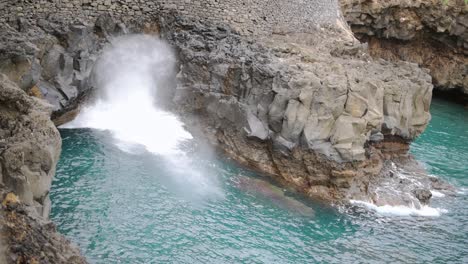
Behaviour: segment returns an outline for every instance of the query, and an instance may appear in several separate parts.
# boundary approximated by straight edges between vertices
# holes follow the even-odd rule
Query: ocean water
[[[51,217],[60,231],[77,244],[91,263],[363,263],[468,263],[468,110],[461,106],[435,99],[431,109],[433,118],[427,130],[413,145],[411,151],[430,173],[451,183],[456,187],[457,193],[452,195],[435,192],[431,207],[443,208],[444,212],[437,216],[422,216],[410,214],[383,214],[358,205],[338,207],[305,200],[298,196],[258,180],[259,176],[209,152],[196,152],[197,145],[189,139],[179,149],[179,153],[161,154],[131,144],[123,145],[111,130],[81,128],[62,129],[63,149],[51,193],[53,206]],[[313,209],[313,214],[303,208]]]

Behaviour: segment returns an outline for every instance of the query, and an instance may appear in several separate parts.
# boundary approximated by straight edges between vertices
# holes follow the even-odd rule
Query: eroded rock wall
[[[400,155],[407,155],[408,143],[424,130],[430,118],[429,109],[432,92],[431,77],[415,64],[401,62],[395,63],[372,59],[367,53],[366,47],[338,27],[319,30],[311,34],[306,34],[271,37],[254,41],[232,34],[228,28],[212,27],[202,23],[176,18],[163,20],[162,32],[178,50],[181,65],[174,100],[181,113],[192,113],[201,119],[214,141],[232,157],[244,164],[271,175],[311,196],[333,199],[369,197],[368,187],[371,180],[380,175],[386,161]]]
[[[307,192],[319,192],[323,195],[342,197],[352,189],[364,194],[370,178],[380,173],[387,155],[406,154],[409,142],[422,132],[430,119],[429,108],[432,89],[429,75],[415,64],[375,60],[368,56],[367,47],[357,42],[340,20],[336,1],[223,1],[184,1],[41,1],[34,3],[27,1],[8,1],[0,12],[5,12],[2,34],[3,49],[0,70],[29,94],[44,98],[54,105],[57,124],[67,121],[83,95],[89,94],[91,70],[101,44],[109,40],[111,35],[135,32],[163,33],[179,51],[181,66],[178,81],[178,88],[174,93],[176,105],[181,106],[183,112],[205,112],[207,127],[214,128],[214,135],[225,150],[238,159],[296,185]],[[394,35],[404,39],[411,36],[396,30]]]
[[[14,190],[23,202],[28,205],[36,208],[38,213],[44,218],[48,218],[50,207],[49,191],[61,150],[61,139],[59,133],[50,119],[51,108],[40,100],[29,96],[12,82],[4,75],[0,75],[0,134],[1,142],[0,157],[1,170],[0,174],[2,182],[8,189]]]
[[[12,1],[0,2],[0,49],[1,95],[1,174],[5,189],[13,189],[26,208],[4,205],[3,218],[18,214],[17,227],[7,230],[10,238],[16,239],[23,226],[32,226],[31,240],[33,253],[53,234],[28,212],[29,208],[45,218],[48,214],[48,193],[60,147],[59,135],[48,118],[49,111],[54,110],[56,125],[71,119],[83,96],[90,95],[92,66],[102,44],[113,35],[134,32],[159,33],[170,41],[178,51],[180,64],[176,91],[171,91],[176,108],[189,120],[197,120],[207,135],[233,158],[262,172],[267,173],[311,196],[333,199],[352,198],[365,199],[379,196],[371,190],[374,182],[378,185],[388,162],[394,157],[406,157],[409,142],[423,131],[430,117],[428,112],[432,89],[429,75],[414,64],[401,62],[391,63],[368,56],[366,47],[357,42],[340,22],[336,1],[276,1],[272,0],[256,1],[117,1],[109,0],[87,1]],[[85,261],[75,255],[63,254],[69,263]],[[51,110],[39,100],[44,99],[52,105]],[[408,202],[396,199],[395,205]],[[29,252],[20,252],[17,259]]]
[[[78,250],[65,239],[55,231],[53,224],[47,222],[51,206],[49,192],[61,149],[61,139],[58,131],[50,119],[52,107],[42,100],[30,96],[22,90],[4,74],[0,74],[0,196],[2,200],[0,215],[0,262],[5,263],[85,263]]]
[[[71,115],[78,106],[82,98],[92,87],[90,83],[91,70],[103,39],[97,35],[93,26],[81,24],[71,25],[65,24],[61,21],[52,21],[38,20],[39,25],[32,25],[22,19],[17,25],[11,26],[7,24],[0,25],[0,73],[4,74],[24,91],[30,95],[47,101],[53,106],[54,118],[58,125],[68,120],[64,114]]]
[[[468,95],[468,5],[464,0],[450,0],[446,1],[438,0],[394,0],[390,1],[356,0],[340,0],[344,15],[356,36],[369,44],[370,53],[373,57],[377,57],[392,61],[403,60],[412,62],[429,69],[436,88],[442,90],[456,90]]]
[[[159,16],[175,13],[193,20],[207,21],[214,25],[228,25],[236,34],[260,36],[274,33],[305,32],[316,29],[317,24],[334,24],[339,16],[337,1],[317,1],[311,2],[302,0],[288,1],[266,0],[233,1],[223,0],[213,1],[209,0],[193,1],[164,1],[160,0],[146,1],[129,0],[125,1],[108,0],[88,1],[84,0],[72,1],[53,0],[49,1],[21,1],[10,0],[0,2],[0,73],[4,73],[25,91],[35,96],[45,99],[54,106],[53,113],[53,120],[58,125],[68,121],[76,115],[76,110],[84,96],[88,95],[92,86],[90,80],[92,67],[102,45],[110,39],[111,35],[135,32],[158,33]]]

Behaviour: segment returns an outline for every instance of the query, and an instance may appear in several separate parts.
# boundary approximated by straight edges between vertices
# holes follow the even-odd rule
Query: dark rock
[[[375,142],[379,142],[383,140],[384,140],[384,135],[380,132],[376,132],[378,133],[371,134],[370,139],[370,141]]]
[[[371,196],[366,187],[373,177],[379,181],[387,168],[382,166],[383,161],[399,155],[406,155],[408,142],[424,130],[430,117],[429,108],[432,87],[430,76],[414,64],[404,63],[391,63],[373,59],[366,53],[366,46],[358,43],[351,37],[340,30],[318,31],[311,35],[272,36],[268,38],[252,40],[235,34],[217,37],[225,32],[206,24],[177,17],[168,16],[162,19],[161,31],[176,48],[180,62],[180,70],[177,76],[178,86],[174,94],[175,109],[183,113],[192,113],[200,118],[199,123],[215,134],[216,142],[230,156],[246,165],[265,172],[311,196],[319,194],[323,198],[366,198]],[[416,200],[409,189],[404,191],[413,198],[406,199],[402,194],[391,202],[405,205]],[[331,177],[330,170],[359,172],[353,177]],[[388,142],[392,138],[402,138],[401,142]],[[305,61],[306,56],[315,59]],[[419,103],[407,104],[415,100]]]
[[[424,189],[414,189],[413,192],[416,198],[423,204],[428,204],[431,197],[432,197],[432,192],[431,194],[430,190]]]
[[[448,191],[453,193],[455,190],[453,186],[442,180],[438,178],[434,177],[429,177],[431,188],[437,190]]]
[[[65,121],[61,116],[77,108],[81,100],[89,91],[92,86],[90,79],[91,73],[97,54],[105,40],[94,34],[92,26],[76,24],[72,25],[57,24],[49,21],[39,20],[38,24],[40,28],[31,25],[26,33],[17,31],[7,25],[3,25],[0,34],[0,49],[6,52],[0,52],[0,73],[4,73],[24,90],[28,92],[32,89],[38,92],[37,96],[46,99],[53,107],[53,117]],[[104,27],[107,20],[103,18],[100,23]]]

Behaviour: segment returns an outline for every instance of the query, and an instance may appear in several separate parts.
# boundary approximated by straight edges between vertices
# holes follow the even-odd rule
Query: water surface
[[[239,177],[259,177],[224,160],[193,156],[189,158],[190,167],[181,153],[181,169],[177,169],[179,160],[173,158],[169,161],[164,157],[141,150],[129,152],[118,147],[109,132],[89,129],[62,129],[63,151],[51,192],[53,205],[52,218],[59,230],[80,246],[90,263],[377,263],[388,262],[423,263],[468,263],[468,200],[466,194],[468,183],[468,111],[460,106],[434,99],[432,110],[433,118],[427,131],[413,144],[412,151],[431,173],[454,184],[459,192],[456,196],[435,197],[431,206],[443,208],[448,211],[438,217],[404,216],[385,216],[360,207],[338,208],[305,201],[298,197],[290,195],[315,211],[314,216],[302,214],[293,208],[286,208],[263,196],[238,187]],[[207,180],[201,185],[192,179]],[[194,154],[187,150],[186,155]]]

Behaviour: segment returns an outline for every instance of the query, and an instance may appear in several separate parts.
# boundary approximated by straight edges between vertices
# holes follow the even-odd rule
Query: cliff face
[[[174,17],[163,20],[162,32],[179,51],[180,67],[177,89],[174,94],[174,100],[180,113],[192,113],[199,117],[215,143],[225,150],[227,154],[244,164],[271,175],[311,196],[329,199],[374,199],[376,203],[382,203],[370,189],[371,182],[382,176],[385,172],[386,160],[407,155],[408,143],[424,130],[430,118],[429,109],[432,92],[431,78],[425,71],[410,63],[391,63],[381,60],[373,60],[367,53],[366,48],[353,38],[345,29],[338,26],[305,34],[281,36],[252,40],[231,34],[229,28],[215,27]],[[395,198],[391,203],[404,205],[408,202]],[[414,195],[412,202],[418,202]]]
[[[55,173],[55,167],[60,155],[61,145],[60,135],[50,119],[51,109],[40,100],[29,96],[8,79],[5,75],[0,75],[0,91],[1,113],[0,117],[2,142],[0,151],[1,179],[6,188],[13,189],[25,204],[35,207],[39,215],[47,219],[50,209],[50,200],[48,195],[52,179]]]
[[[468,30],[468,5],[462,0],[451,0],[447,1],[435,0],[420,0],[416,1],[402,0],[383,1],[361,0],[340,0],[344,16],[358,38],[368,43],[371,56],[393,61],[402,60],[416,63],[421,66],[429,69],[436,88],[442,90],[456,90],[468,95]]]
[[[99,17],[106,14],[111,14],[116,19],[130,27],[140,28],[133,22],[138,21],[146,22],[165,14],[175,12],[189,19],[208,21],[214,24],[229,24],[238,33],[242,35],[269,35],[273,33],[307,32],[317,27],[317,22],[333,24],[339,16],[339,6],[337,1],[319,0],[312,1],[304,0],[290,0],[286,1],[268,0],[251,0],[247,1],[235,0],[201,0],[191,1],[169,0],[127,0],[123,1],[109,0],[85,0],[77,1],[50,0],[46,1],[4,1],[0,2],[0,23],[15,23],[20,18],[33,24],[40,18],[48,21],[61,20],[73,24],[77,22],[93,23]]]
[[[94,28],[83,24],[71,25],[66,24],[61,21],[51,21],[39,20],[37,25],[31,25],[25,20],[20,19],[16,25],[4,24],[0,26],[0,72],[4,73],[7,77],[30,95],[47,100],[53,107],[53,119],[58,125],[72,118],[75,110],[83,98],[91,88],[89,76],[102,40],[94,32]]]
[[[198,113],[206,129],[211,131],[216,143],[230,155],[240,161],[272,175],[310,195],[334,199],[366,198],[376,196],[369,192],[369,184],[377,177],[383,175],[386,161],[406,154],[409,142],[422,132],[430,119],[429,108],[432,89],[429,75],[415,64],[371,59],[366,48],[356,40],[339,19],[336,2],[321,1],[319,12],[309,4],[304,4],[304,13],[288,4],[275,9],[276,22],[266,20],[261,23],[262,32],[250,31],[254,27],[249,23],[257,20],[262,7],[268,6],[268,1],[255,1],[248,21],[224,20],[218,14],[209,19],[199,12],[206,5],[212,15],[220,11],[206,1],[199,6],[183,3],[174,7],[174,3],[164,4],[158,1],[147,2],[134,11],[142,15],[131,22],[132,15],[125,13],[126,7],[120,3],[109,9],[112,15],[102,15],[102,7],[86,3],[71,3],[72,7],[54,1],[37,5],[11,4],[6,9],[29,10],[38,17],[29,16],[4,24],[2,32],[2,57],[0,70],[30,94],[43,98],[53,105],[56,124],[60,124],[72,118],[82,98],[92,93],[91,68],[101,46],[111,35],[131,32],[161,33],[178,49],[181,67],[175,91],[170,91],[181,113]],[[71,23],[69,16],[59,20],[58,14],[65,14],[75,7],[82,11],[77,13],[77,23]],[[296,14],[307,23],[300,27],[294,27],[296,20],[283,14]],[[241,7],[230,1],[221,1],[227,8]],[[290,30],[274,30],[272,26],[282,23]],[[311,18],[303,18],[310,13]]]
[[[0,262],[5,263],[84,263],[84,259],[79,256],[79,251],[61,236],[55,232],[53,225],[46,221],[49,215],[51,203],[49,197],[49,191],[61,150],[61,141],[59,133],[50,119],[52,107],[41,100],[28,95],[4,75],[0,73],[0,195],[2,202],[0,213],[0,231],[2,235],[0,243]]]

